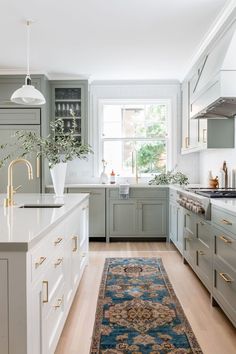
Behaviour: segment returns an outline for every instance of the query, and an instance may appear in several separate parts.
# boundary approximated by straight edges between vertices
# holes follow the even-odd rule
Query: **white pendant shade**
[[[32,20],[27,20],[26,25],[27,23],[27,74],[25,80],[25,85],[18,89],[13,93],[11,97],[11,101],[18,104],[27,105],[42,105],[46,103],[46,101],[44,97],[41,92],[31,85],[31,81],[29,67],[29,53],[30,37],[30,33],[29,31]]]
[[[29,105],[41,105],[45,104],[46,101],[44,97],[40,91],[36,89],[35,88],[34,86],[30,85],[23,85],[22,87],[18,89],[13,93],[11,97],[11,101],[18,104]]]

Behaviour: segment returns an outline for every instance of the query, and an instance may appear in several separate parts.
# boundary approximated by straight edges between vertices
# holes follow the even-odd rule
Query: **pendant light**
[[[11,101],[18,104],[29,105],[41,105],[45,104],[46,101],[44,97],[40,91],[36,89],[32,84],[31,86],[31,80],[29,68],[30,46],[30,26],[33,22],[29,20],[28,19],[26,23],[27,27],[27,74],[25,80],[25,85],[18,89],[13,93],[11,97]]]

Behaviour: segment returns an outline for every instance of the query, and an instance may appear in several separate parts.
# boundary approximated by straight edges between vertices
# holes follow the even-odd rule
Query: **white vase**
[[[67,167],[67,163],[63,163],[63,162],[57,164],[50,169],[50,171],[52,179],[55,195],[58,197],[62,197],[64,194],[65,180]]]

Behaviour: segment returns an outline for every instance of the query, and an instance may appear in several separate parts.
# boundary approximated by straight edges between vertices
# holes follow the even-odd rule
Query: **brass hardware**
[[[36,178],[40,178],[40,158],[41,157],[37,156],[36,161]]]
[[[232,280],[226,273],[219,273],[219,275],[223,278],[225,282],[229,283],[233,282],[233,278]]]
[[[222,235],[218,238],[220,239],[226,243],[230,244],[233,242],[231,240],[226,237]]]
[[[59,266],[63,261],[63,256],[62,258],[58,258],[56,262],[54,264],[55,267]]]
[[[185,148],[188,148],[189,146],[189,137],[185,137]]]
[[[78,248],[78,237],[77,236],[73,236],[72,239],[74,242],[74,248],[71,250],[74,252],[76,252]]]
[[[4,202],[4,206],[6,207],[13,206],[14,204],[13,195],[16,190],[14,192],[13,183],[13,166],[18,163],[25,163],[28,169],[28,179],[31,180],[33,179],[33,171],[31,163],[27,160],[23,158],[12,160],[8,167],[8,179],[7,194],[7,198],[5,198]]]
[[[207,129],[203,129],[203,143],[207,143]]]
[[[53,305],[54,309],[60,308],[63,302],[63,295],[61,298],[57,299],[57,301],[55,305]]]
[[[222,219],[221,222],[222,223],[226,225],[232,225],[232,222],[229,221],[225,219]]]
[[[42,282],[43,286],[47,287],[46,288],[46,299],[43,299],[43,303],[48,303],[49,299],[48,292],[49,294],[48,287],[48,281],[44,281]]]
[[[200,250],[199,252],[198,250],[199,255],[203,255],[204,257],[205,253],[204,252]]]
[[[58,237],[54,242],[54,244],[55,246],[60,243],[63,239],[62,237]]]
[[[43,256],[38,259],[40,260],[35,263],[35,268],[38,268],[41,264],[42,266],[42,264],[46,259],[46,257],[43,257]]]

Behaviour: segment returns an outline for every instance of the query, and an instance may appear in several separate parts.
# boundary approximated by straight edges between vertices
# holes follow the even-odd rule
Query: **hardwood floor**
[[[134,242],[108,243],[90,243],[90,262],[84,274],[62,334],[55,354],[88,354],[92,335],[94,319],[101,276],[103,270],[104,260],[107,257],[161,257],[177,296],[189,321],[202,349],[204,354],[236,354],[236,330],[231,324],[220,308],[211,306],[209,294],[188,265],[184,265],[180,255],[176,250],[174,246],[164,243],[139,243]]]

